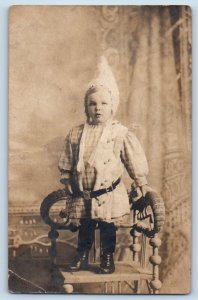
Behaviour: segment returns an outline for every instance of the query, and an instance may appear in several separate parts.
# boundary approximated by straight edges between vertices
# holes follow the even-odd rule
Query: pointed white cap
[[[115,114],[119,103],[119,92],[115,77],[114,76],[105,56],[101,56],[100,59],[94,78],[88,85],[87,92],[86,92],[87,94],[89,90],[93,88],[97,88],[97,87],[101,88],[103,87],[109,91],[112,97],[112,105],[113,115]]]

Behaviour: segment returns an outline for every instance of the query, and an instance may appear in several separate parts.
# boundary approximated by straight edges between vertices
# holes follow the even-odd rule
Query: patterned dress
[[[139,142],[133,133],[127,128],[116,121],[112,121],[104,126],[100,125],[95,126],[86,124],[81,125],[73,128],[66,137],[63,151],[62,151],[59,163],[59,168],[61,172],[61,181],[63,182],[65,178],[70,180],[74,194],[70,206],[70,215],[71,219],[89,218],[101,220],[108,222],[112,222],[130,213],[130,209],[128,197],[126,189],[122,180],[122,175],[125,169],[126,169],[137,188],[147,183],[148,165],[144,152]],[[97,190],[110,187],[118,178],[121,178],[121,182],[112,192],[106,193],[98,197],[88,201],[78,195],[78,191],[89,190]]]

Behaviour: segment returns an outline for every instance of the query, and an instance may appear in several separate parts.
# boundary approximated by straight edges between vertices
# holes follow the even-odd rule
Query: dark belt
[[[101,189],[95,191],[85,190],[82,192],[80,191],[79,195],[85,199],[86,200],[90,200],[91,198],[95,198],[100,196],[106,193],[111,192],[113,191],[120,182],[121,180],[119,177],[115,182],[111,183],[113,184],[107,188]]]

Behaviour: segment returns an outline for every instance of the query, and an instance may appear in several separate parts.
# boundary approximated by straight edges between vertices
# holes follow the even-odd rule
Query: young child
[[[115,269],[113,255],[115,251],[116,239],[116,228],[114,224],[130,213],[130,207],[127,192],[122,180],[122,175],[125,168],[136,187],[141,191],[140,196],[144,195],[147,191],[147,182],[146,177],[148,173],[148,166],[144,152],[140,144],[134,134],[129,130],[118,122],[113,120],[115,114],[119,103],[119,94],[116,82],[106,59],[102,56],[99,66],[97,76],[89,85],[85,95],[85,99],[84,103],[87,120],[85,124],[72,128],[66,138],[64,148],[59,161],[59,168],[61,172],[61,181],[65,186],[66,190],[72,195],[72,210],[70,214],[71,219],[80,221],[77,251],[77,255],[70,266],[71,271],[85,270],[88,266],[88,257],[94,238],[94,232],[97,224],[100,230],[101,248],[101,254],[100,273],[105,274],[113,273]]]

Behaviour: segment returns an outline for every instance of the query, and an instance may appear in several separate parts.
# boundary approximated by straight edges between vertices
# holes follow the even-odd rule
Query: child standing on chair
[[[79,221],[80,225],[78,238],[77,255],[70,266],[70,271],[76,271],[88,268],[88,257],[94,238],[94,233],[97,223],[100,230],[101,244],[101,254],[100,273],[105,274],[113,273],[115,269],[113,255],[115,251],[116,241],[116,229],[115,224],[119,223],[130,211],[128,195],[121,176],[126,169],[134,184],[144,196],[148,188],[147,185],[148,164],[143,149],[134,134],[128,129],[113,119],[119,103],[119,94],[116,82],[112,72],[105,58],[102,57],[95,79],[89,85],[85,94],[85,98],[84,102],[87,121],[82,125],[72,128],[66,138],[64,148],[59,161],[59,168],[61,172],[61,183],[63,183],[68,193],[72,194],[72,211],[70,214],[71,221]]]

